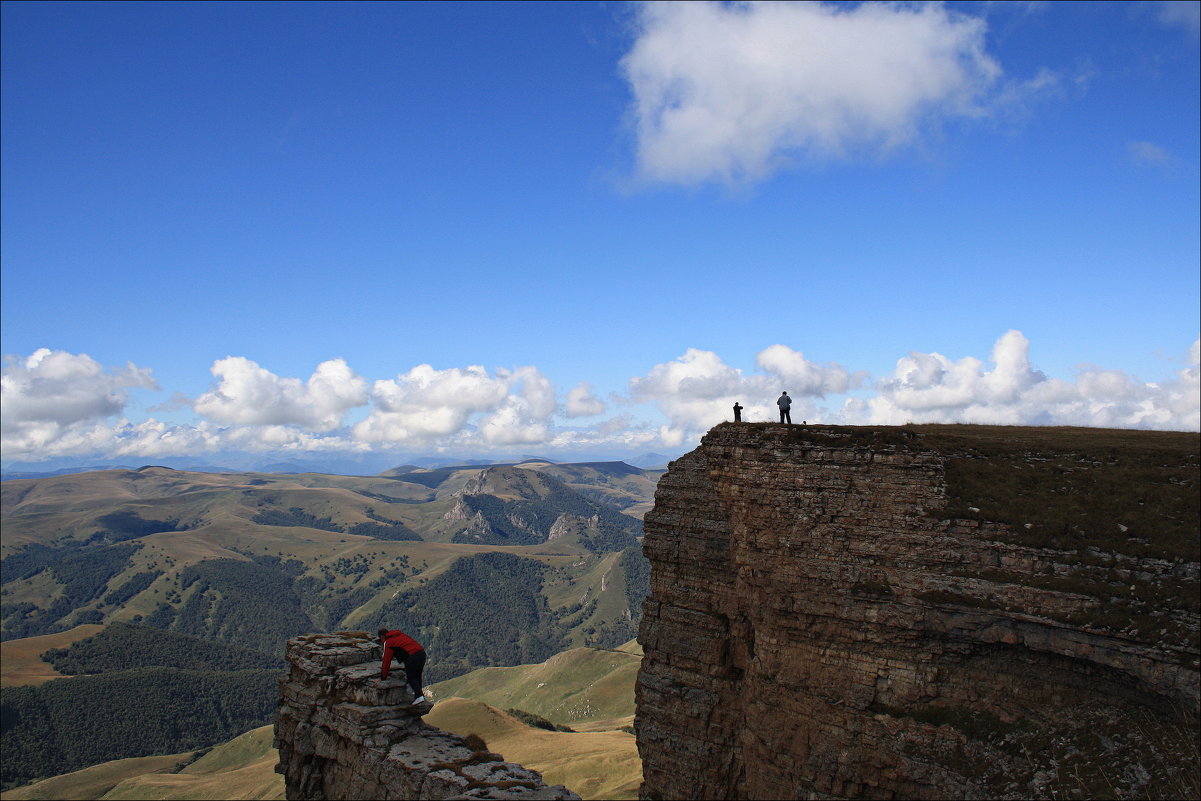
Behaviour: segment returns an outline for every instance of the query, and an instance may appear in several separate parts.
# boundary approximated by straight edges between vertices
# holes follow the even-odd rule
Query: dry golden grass
[[[627,652],[587,648],[576,648],[557,654],[542,663],[507,667],[488,667],[436,684],[432,687],[436,698],[453,697],[470,698],[501,709],[518,709],[541,716],[553,722],[579,730],[585,722],[620,719],[634,714],[634,685],[641,657]]]
[[[578,732],[601,732],[616,731],[626,728],[632,728],[634,724],[635,715],[631,714],[622,717],[606,719],[579,721],[573,724],[571,728]]]
[[[547,784],[562,784],[586,799],[635,799],[642,779],[642,768],[633,734],[620,731],[590,732],[554,732],[528,726],[509,714],[482,703],[460,698],[450,698],[438,702],[424,719],[432,725],[464,736],[474,733],[485,739],[489,750],[503,755],[505,759],[540,772]]]
[[[643,655],[644,651],[637,639],[632,639],[616,649],[621,652],[633,654],[639,656]]]
[[[274,772],[279,753],[272,747],[273,726],[262,726],[217,747],[180,771],[178,767],[193,755],[189,752],[170,755],[133,758],[108,762],[38,782],[4,793],[0,801],[21,801],[41,799],[61,799],[65,801],[133,801],[139,799],[160,799],[209,801],[275,799],[285,799],[283,778]]]
[[[154,773],[127,778],[102,797],[107,801],[138,801],[144,799],[194,800],[199,801],[234,799],[241,801],[285,798],[283,777],[273,771],[278,761],[278,752],[272,747],[273,727],[268,725],[250,731],[216,748],[176,774]]]
[[[0,794],[1,801],[32,801],[42,799],[54,799],[60,801],[90,801],[103,797],[116,786],[130,777],[154,774],[176,769],[178,765],[189,757],[189,753],[130,758],[103,763],[20,787]]]
[[[64,676],[38,657],[51,648],[63,648],[77,641],[94,635],[104,628],[102,624],[84,624],[63,632],[7,641],[0,644],[0,687],[35,685]]]
[[[139,541],[150,547],[160,547],[181,565],[191,564],[209,559],[224,558],[244,559],[244,557],[229,550],[214,539],[214,527],[206,526],[191,531],[158,533],[142,537]]]

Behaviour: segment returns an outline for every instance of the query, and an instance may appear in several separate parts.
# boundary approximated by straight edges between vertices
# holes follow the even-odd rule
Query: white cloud
[[[593,428],[596,433],[603,436],[609,436],[633,430],[634,426],[632,418],[628,415],[620,415],[615,417],[604,420],[596,424]]]
[[[1150,384],[1121,371],[1086,364],[1068,378],[1048,377],[1032,366],[1029,343],[1019,331],[1009,331],[998,339],[987,361],[969,355],[955,361],[939,353],[912,352],[898,360],[892,373],[876,382],[870,394],[845,401],[840,415],[827,413],[816,404],[823,398],[857,392],[865,376],[834,364],[817,364],[786,345],[770,345],[755,356],[756,371],[746,374],[710,351],[693,349],[630,380],[628,403],[653,405],[663,418],[620,415],[582,427],[555,426],[556,387],[534,366],[490,372],[478,366],[440,370],[422,364],[390,380],[374,382],[369,416],[350,430],[334,427],[347,410],[363,403],[363,381],[341,359],[321,364],[307,381],[279,378],[246,359],[225,359],[213,365],[218,385],[194,404],[211,415],[190,424],[170,424],[152,418],[135,422],[125,418],[126,392],[133,387],[156,388],[150,370],[133,366],[106,370],[88,356],[41,349],[28,358],[9,358],[3,372],[3,446],[5,459],[35,461],[59,456],[148,458],[222,452],[360,452],[404,445],[465,454],[512,453],[511,448],[531,446],[574,453],[689,448],[709,427],[731,418],[734,401],[741,402],[745,421],[777,420],[775,400],[783,389],[794,397],[793,418],[867,424],[950,422],[1201,430],[1201,338],[1191,344],[1181,370]],[[567,412],[604,412],[590,385],[582,381],[567,394]]]
[[[726,365],[716,353],[690,348],[682,356],[671,362],[657,365],[645,376],[631,379],[631,393],[637,400],[653,400],[666,397],[677,397],[684,401],[721,399],[736,391],[742,376],[741,371]]]
[[[235,426],[222,429],[218,434],[220,444],[223,449],[270,452],[363,452],[369,450],[367,446],[348,437],[334,434],[316,434],[291,425],[264,425],[260,426]]]
[[[737,402],[744,406],[743,420],[756,421],[779,419],[775,399],[786,390],[794,400],[792,411],[793,420],[814,417],[818,407],[810,399],[823,397],[829,393],[840,393],[857,386],[862,377],[834,364],[824,366],[808,361],[801,352],[777,344],[764,349],[756,356],[756,363],[763,372],[750,375],[728,365],[714,352],[691,349],[674,361],[654,366],[645,376],[630,379],[631,399],[640,402],[654,402],[671,421],[662,431],[665,445],[674,446],[724,420],[732,419],[732,405]]]
[[[691,348],[673,362],[656,365],[644,376],[630,379],[630,395],[637,402],[655,402],[671,422],[672,428],[681,431],[704,430],[716,423],[729,418],[730,408],[738,397],[744,379],[741,371],[726,365],[716,353]]]
[[[196,412],[219,423],[248,425],[296,425],[320,431],[327,431],[337,427],[348,410],[368,403],[367,382],[354,373],[342,358],[322,362],[305,382],[295,378],[282,378],[243,357],[228,357],[214,362],[210,372],[218,379],[215,387],[198,398],[192,406]]]
[[[1132,161],[1139,164],[1160,165],[1168,164],[1172,159],[1170,155],[1164,148],[1151,142],[1143,141],[1132,141],[1127,143],[1127,152]]]
[[[767,373],[774,376],[787,385],[789,394],[818,397],[845,392],[860,381],[861,376],[852,374],[838,365],[822,366],[807,360],[802,353],[777,343],[761,351],[756,358],[757,365]]]
[[[585,382],[581,382],[568,392],[566,407],[566,417],[573,418],[591,416],[602,414],[607,410],[607,405],[595,396],[592,384]]]
[[[137,367],[131,363],[117,370],[108,370],[87,355],[41,348],[25,359],[7,357],[2,376],[3,415],[6,421],[46,421],[64,425],[116,415],[123,411],[127,398],[126,388],[135,387],[158,389],[149,369]]]
[[[492,445],[536,442],[546,436],[548,421],[556,409],[554,386],[534,367],[524,367],[513,370],[498,370],[491,377],[482,365],[438,370],[425,363],[392,380],[375,382],[372,394],[374,407],[370,415],[353,428],[355,438],[363,442],[416,444],[458,435],[465,430],[472,415],[484,413],[478,429],[485,444]]]
[[[638,6],[638,36],[621,66],[634,94],[632,114],[637,140],[639,175],[648,180],[692,185],[714,179],[734,183],[757,180],[780,168],[792,156],[822,158],[884,153],[914,140],[944,118],[982,116],[1002,70],[985,51],[985,21],[953,12],[941,4],[838,4],[757,2],[753,3],[650,3]]]
[[[478,430],[484,442],[491,446],[525,444],[535,444],[545,442],[549,435],[549,428],[546,422],[530,418],[525,413],[519,402],[511,402],[499,409],[480,423]]]
[[[183,456],[228,451],[265,453],[270,452],[287,452],[296,453],[365,451],[367,447],[344,436],[319,434],[290,425],[244,425],[218,426],[206,421],[190,425],[172,425],[152,418],[136,424],[124,420],[97,435],[105,445],[104,452],[110,457],[132,457],[151,458],[169,456]],[[65,453],[78,452],[64,448]]]
[[[159,389],[150,370],[128,363],[120,369],[106,369],[88,355],[40,348],[27,358],[7,356],[0,381],[0,414],[3,447],[7,458],[41,452],[47,448],[70,448],[83,450],[102,447],[108,428],[100,421],[123,413],[130,388]]]
[[[1189,365],[1164,382],[1146,383],[1120,371],[1088,366],[1079,368],[1073,381],[1051,378],[1031,367],[1028,342],[1019,331],[1008,331],[994,345],[991,370],[973,356],[954,361],[938,353],[912,353],[900,359],[892,376],[878,382],[874,398],[847,400],[842,419],[851,423],[892,424],[934,422],[1028,425],[1064,425],[1181,430],[1201,430],[1201,370],[1198,366],[1201,339],[1189,349]]]
[[[1201,30],[1201,2],[1180,0],[1161,0],[1157,5],[1157,16],[1160,22],[1166,25],[1183,27],[1195,34]]]
[[[112,456],[155,457],[197,454],[217,450],[221,444],[221,430],[205,422],[194,425],[170,425],[152,418],[136,424],[123,420],[103,434],[109,438],[107,454]]]
[[[576,452],[592,450],[607,451],[636,451],[663,446],[659,426],[636,425],[629,416],[622,415],[602,421],[585,429],[558,429],[552,432],[552,437],[545,443],[545,447]]]
[[[549,435],[549,422],[557,407],[555,388],[535,367],[524,367],[511,372],[497,371],[500,376],[508,380],[510,391],[496,410],[480,422],[478,430],[485,442],[491,445],[535,444],[545,442]],[[516,393],[512,392],[513,387],[520,387]]]

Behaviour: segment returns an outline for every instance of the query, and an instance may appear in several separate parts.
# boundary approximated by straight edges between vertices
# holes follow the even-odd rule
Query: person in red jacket
[[[381,628],[378,632],[383,648],[383,656],[380,680],[388,679],[391,663],[394,658],[403,665],[408,683],[414,695],[414,705],[425,702],[422,687],[422,674],[426,660],[426,653],[423,646],[401,631]]]

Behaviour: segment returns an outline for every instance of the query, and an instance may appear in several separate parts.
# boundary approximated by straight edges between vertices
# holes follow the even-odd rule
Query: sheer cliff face
[[[1107,599],[1071,591],[1074,579],[1093,587],[1107,575],[1179,590],[1173,598],[1197,597],[1198,563],[1023,546],[1002,525],[946,518],[946,456],[920,446],[884,446],[864,436],[763,424],[724,424],[710,431],[698,449],[675,462],[660,482],[654,510],[645,516],[645,551],[653,566],[640,637],[645,654],[637,685],[637,737],[644,768],[643,798],[997,797],[1195,794],[1197,781],[1198,617],[1195,601],[1156,611],[1182,637],[1168,638],[1118,625],[1104,625]]]
[[[364,632],[342,632],[335,634],[311,634],[287,642],[288,675],[280,679],[281,694],[275,727],[275,745],[281,757],[275,771],[284,775],[286,796],[289,800],[316,801],[343,799],[576,799],[580,797],[561,785],[545,786],[540,775],[487,751],[473,751],[460,736],[426,725],[419,717],[430,709],[428,704],[415,705],[401,669],[398,677],[378,682],[381,648]]]

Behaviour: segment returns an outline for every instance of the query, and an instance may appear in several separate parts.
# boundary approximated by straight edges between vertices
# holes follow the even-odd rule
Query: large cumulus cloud
[[[971,356],[954,361],[938,353],[911,353],[899,359],[892,375],[877,382],[875,397],[847,401],[842,418],[853,423],[902,424],[906,422],[950,422],[1027,425],[1066,425],[1177,430],[1199,430],[1201,419],[1201,340],[1194,341],[1187,354],[1188,365],[1163,381],[1145,382],[1120,371],[1082,365],[1071,380],[1047,377],[1030,363],[1030,343],[1019,331],[1011,330],[998,339],[991,354],[991,366]]]
[[[107,369],[86,354],[72,354],[64,351],[41,348],[25,359],[9,358],[2,374],[4,420],[21,421],[48,421],[64,425],[108,417],[123,412],[129,388],[138,387],[158,389],[151,370],[128,363],[122,368]]]
[[[86,354],[74,354],[42,347],[26,358],[7,357],[1,378],[0,413],[3,447],[7,458],[29,454],[102,451],[110,438],[110,428],[102,421],[123,413],[128,400],[128,390],[132,388],[158,389],[151,370],[128,363],[122,368],[106,368]]]
[[[294,425],[318,431],[328,431],[339,426],[346,411],[368,403],[367,382],[351,370],[343,359],[335,359],[322,362],[307,380],[278,376],[246,358],[230,356],[214,363],[210,371],[217,379],[216,387],[198,397],[193,406],[196,412],[218,423],[266,425]]]
[[[793,417],[798,420],[813,415],[817,408],[815,401],[828,394],[844,392],[857,384],[861,377],[836,364],[821,365],[806,359],[803,353],[777,343],[759,353],[755,361],[762,372],[747,374],[725,363],[719,355],[711,351],[689,349],[676,360],[654,366],[646,375],[630,379],[629,392],[634,401],[655,403],[669,420],[661,429],[663,444],[675,447],[717,423],[732,418],[732,405],[737,402],[744,406],[743,419],[748,421],[777,419],[775,400],[783,390],[794,398]]]
[[[690,184],[713,180],[740,182],[761,178],[794,158],[823,158],[882,153],[915,139],[944,119],[984,114],[991,94],[1013,96],[1013,86],[998,92],[1001,67],[986,51],[984,20],[953,12],[941,3],[702,3],[650,3],[637,6],[637,37],[621,64],[634,98],[631,114],[636,129],[638,172],[646,180]]]
[[[580,382],[568,393],[566,405],[566,415],[571,418],[593,416],[602,414],[609,408],[605,402],[596,397],[592,384],[585,382]]]
[[[353,428],[355,438],[370,443],[423,445],[438,439],[463,439],[472,416],[483,415],[476,427],[483,444],[490,446],[545,441],[549,421],[557,406],[554,387],[537,368],[498,369],[492,374],[479,365],[438,370],[424,363],[393,379],[376,381],[372,391],[373,408],[371,414]]]

